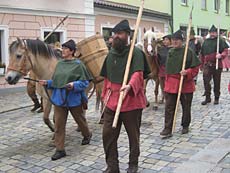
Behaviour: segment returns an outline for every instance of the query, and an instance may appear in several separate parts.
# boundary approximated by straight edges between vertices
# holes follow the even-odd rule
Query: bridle
[[[7,72],[9,70],[16,71],[20,73],[24,76],[26,76],[29,71],[30,70],[26,69],[26,65],[28,61],[29,62],[31,66],[32,69],[33,67],[32,61],[30,57],[31,56],[28,56],[28,49],[26,40],[22,40],[21,44],[22,42],[23,46],[22,44],[23,48],[23,49],[25,49],[25,51],[27,55],[27,56],[25,55],[22,56],[20,61],[22,62],[20,63],[19,64],[19,69],[16,69],[16,68],[12,66],[12,62],[7,68]]]

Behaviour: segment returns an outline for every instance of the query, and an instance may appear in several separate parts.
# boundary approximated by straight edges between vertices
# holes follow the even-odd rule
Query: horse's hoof
[[[149,107],[150,105],[149,101],[147,101],[146,107]]]
[[[102,120],[101,118],[98,124],[103,124],[104,122],[103,118]]]
[[[158,106],[153,106],[152,110],[153,109],[154,110],[158,110]]]
[[[158,104],[163,104],[165,102],[162,100],[158,102],[160,103]]]
[[[50,147],[56,147],[53,139],[48,145]]]
[[[78,126],[76,130],[77,132],[81,132],[81,130],[79,126]]]

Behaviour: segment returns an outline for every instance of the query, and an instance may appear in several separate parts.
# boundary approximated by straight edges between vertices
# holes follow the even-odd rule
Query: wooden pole
[[[128,76],[130,68],[132,58],[133,54],[134,47],[135,45],[135,41],[137,37],[138,30],[141,18],[144,6],[144,0],[141,0],[141,5],[139,9],[138,16],[136,22],[135,29],[133,37],[131,44],[129,53],[127,62],[124,76],[122,86],[126,85],[127,84]],[[124,92],[122,92],[124,91],[120,92],[120,94],[117,107],[114,118],[112,127],[115,128],[116,128],[120,112],[120,111],[124,97]]]
[[[59,23],[49,34],[45,37],[43,41],[45,41],[58,29],[61,24],[64,24],[64,22],[68,17],[70,15],[66,15]]]
[[[193,5],[190,13],[189,23],[187,33],[186,43],[184,55],[183,59],[182,70],[185,70],[185,66],[187,57],[188,47],[189,46],[190,34],[192,22],[192,15]],[[181,93],[184,77],[182,74],[180,78],[179,89],[177,98],[176,107],[175,109],[173,123],[172,132],[174,132],[176,123],[176,119],[177,115],[178,107],[181,95]]]
[[[220,17],[219,17],[218,18],[218,22],[217,37],[217,47],[216,54],[220,53],[219,52],[219,47],[220,33]],[[218,0],[217,3],[218,3],[217,6],[217,12],[218,16],[220,16],[219,14],[220,6],[220,0]],[[216,58],[216,71],[218,68],[219,59],[217,58]]]

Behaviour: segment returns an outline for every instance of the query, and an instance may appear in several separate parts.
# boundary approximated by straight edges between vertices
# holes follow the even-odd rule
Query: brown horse
[[[160,45],[160,40],[157,38],[159,38],[161,34],[157,33],[154,33],[154,29],[153,28],[148,30],[147,32],[145,28],[144,29],[144,51],[146,55],[147,61],[149,65],[151,72],[145,82],[145,89],[147,86],[147,84],[149,80],[154,80],[155,82],[155,87],[154,91],[155,97],[155,104],[153,107],[154,111],[158,109],[158,97],[160,81],[158,76],[159,70],[159,64],[157,58],[157,50]],[[162,97],[161,102],[163,102],[163,89],[161,86],[162,93]],[[149,101],[148,103],[147,107],[149,105]]]
[[[7,72],[5,76],[6,81],[10,84],[16,84],[22,76],[26,76],[29,71],[32,70],[38,79],[44,79],[46,80],[51,79],[58,61],[54,50],[50,46],[39,40],[29,40],[31,39],[24,40],[18,39],[12,43],[9,48],[10,57],[9,60],[9,65],[7,69]],[[51,109],[51,104],[44,89],[39,85],[37,85],[37,89],[40,96],[41,95],[43,99],[43,106],[44,110],[43,119],[45,123],[50,129],[52,131],[54,131],[54,127],[49,118],[49,116]],[[87,93],[93,86],[92,82],[87,89]],[[51,95],[51,93],[48,94]]]
[[[9,48],[9,65],[7,68],[7,72],[5,76],[6,81],[10,84],[16,84],[19,80],[22,77],[27,75],[27,74],[31,69],[38,79],[51,79],[56,66],[58,60],[55,55],[54,50],[49,46],[39,40],[22,40],[18,38],[17,39],[17,40],[13,42],[12,43]],[[43,106],[44,110],[43,119],[45,123],[50,129],[52,131],[54,131],[54,127],[50,120],[49,121],[49,116],[51,109],[51,103],[50,103],[46,94],[43,88],[39,85],[36,86],[39,95],[41,95],[43,99]]]

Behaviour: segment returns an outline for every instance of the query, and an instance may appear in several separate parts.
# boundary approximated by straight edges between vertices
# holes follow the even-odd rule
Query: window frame
[[[207,10],[207,0],[201,0],[201,9],[203,10]]]
[[[214,11],[218,13],[219,10],[220,10],[220,0],[214,0]],[[219,7],[218,6],[219,5]],[[218,9],[219,8],[219,9]]]
[[[62,29],[59,29],[55,30],[55,33],[60,33],[60,43],[64,43],[67,39],[66,32],[66,30]],[[44,33],[47,32],[52,32],[53,30],[53,28],[47,27],[42,27],[41,30],[41,39],[44,40],[45,36],[44,38]]]
[[[229,15],[230,13],[230,0],[226,0],[225,3],[225,11],[226,15]]]
[[[181,4],[185,6],[188,6],[188,0],[181,0]]]

